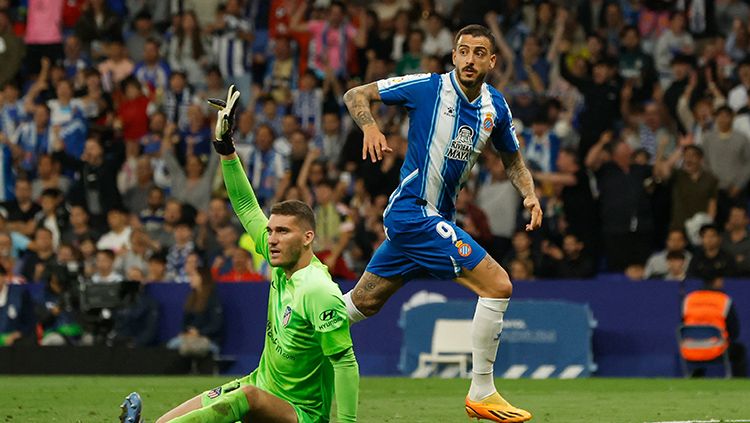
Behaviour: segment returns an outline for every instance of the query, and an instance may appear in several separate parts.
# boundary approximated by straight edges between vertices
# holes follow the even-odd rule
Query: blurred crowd
[[[528,219],[497,155],[490,147],[457,199],[458,223],[504,265],[514,280],[591,277],[603,273],[624,273],[631,279],[750,276],[747,203],[750,174],[750,7],[745,0],[503,0],[354,0],[346,2],[322,0],[0,0],[0,220],[0,264],[10,283],[48,282],[57,268],[96,283],[124,281],[228,282],[265,281],[268,270],[230,208],[211,143],[215,115],[204,100],[225,95],[228,84],[235,84],[242,93],[234,139],[247,174],[264,209],[280,200],[299,199],[313,206],[317,220],[316,253],[338,279],[356,279],[383,238],[382,215],[407,150],[408,115],[404,109],[375,104],[372,111],[394,152],[378,163],[361,160],[362,134],[349,117],[341,97],[348,88],[394,75],[450,71],[454,32],[466,24],[481,23],[492,29],[498,41],[497,65],[487,79],[505,95],[512,112],[523,155],[535,178],[545,214],[542,229],[529,234],[521,229]]]

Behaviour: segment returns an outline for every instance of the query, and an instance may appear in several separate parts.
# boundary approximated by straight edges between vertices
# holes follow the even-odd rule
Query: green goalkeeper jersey
[[[352,347],[348,317],[340,289],[332,280],[327,268],[314,256],[308,267],[296,271],[289,280],[282,268],[273,268],[268,301],[268,314],[264,347],[258,368],[249,375],[250,383],[275,395],[302,409],[316,421],[325,422],[329,421],[334,384],[334,369],[328,357],[338,354]],[[222,168],[229,196],[236,213],[247,232],[255,242],[257,252],[270,262],[267,227],[268,220],[259,207],[239,159],[222,160]]]

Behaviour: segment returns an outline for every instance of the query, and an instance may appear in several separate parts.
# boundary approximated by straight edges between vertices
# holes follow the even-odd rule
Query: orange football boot
[[[511,423],[525,422],[531,419],[532,415],[528,411],[521,409],[515,407],[506,401],[499,393],[496,392],[480,401],[475,402],[470,400],[467,395],[465,402],[465,409],[469,417],[479,420],[483,419],[496,422]]]

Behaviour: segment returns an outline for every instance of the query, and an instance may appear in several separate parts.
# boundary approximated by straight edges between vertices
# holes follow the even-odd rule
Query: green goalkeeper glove
[[[237,106],[237,101],[240,95],[239,91],[235,89],[234,85],[231,85],[228,90],[226,101],[220,99],[210,98],[207,100],[210,105],[218,109],[218,118],[216,123],[213,144],[214,148],[219,155],[229,155],[235,152],[235,148],[232,136],[235,128],[235,118]]]

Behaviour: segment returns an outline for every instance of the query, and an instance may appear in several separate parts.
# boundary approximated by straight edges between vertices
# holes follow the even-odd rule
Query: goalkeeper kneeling
[[[268,317],[265,343],[258,368],[246,376],[200,394],[166,413],[157,422],[186,423],[190,422],[215,423],[247,421],[316,423],[329,421],[332,398],[335,392],[338,422],[356,422],[359,381],[358,366],[353,351],[346,308],[340,291],[323,264],[313,255],[312,246],[315,235],[315,217],[309,206],[299,201],[287,201],[273,205],[269,220],[262,212],[235,150],[232,138],[235,112],[239,92],[231,86],[226,101],[210,100],[211,104],[220,108],[215,134],[214,146],[221,159],[223,175],[231,203],[245,229],[255,242],[257,250],[273,267],[268,302]],[[132,393],[122,404],[121,422],[141,423],[141,400],[137,393]]]

